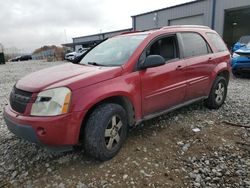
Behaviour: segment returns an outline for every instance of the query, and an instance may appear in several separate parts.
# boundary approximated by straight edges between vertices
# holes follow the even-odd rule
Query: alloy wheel
[[[105,130],[105,140],[106,146],[108,150],[112,150],[120,141],[121,133],[121,128],[123,125],[121,120],[117,115],[113,115],[108,124]]]
[[[225,93],[225,87],[223,83],[219,82],[217,87],[215,91],[215,100],[217,104],[221,104],[219,103],[223,102],[224,97]]]

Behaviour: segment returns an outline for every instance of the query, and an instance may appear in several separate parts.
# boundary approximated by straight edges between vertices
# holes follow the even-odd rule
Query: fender
[[[114,79],[104,81],[84,88],[80,88],[80,89],[74,91],[71,103],[71,107],[70,111],[85,111],[85,112],[92,108],[94,105],[110,97],[119,96],[124,96],[128,98],[133,106],[135,111],[135,119],[137,120],[141,118],[141,93],[140,78],[138,72],[134,72],[132,73],[120,76]]]
[[[220,62],[222,63],[217,64],[214,68],[210,76],[210,80],[211,80],[209,88],[209,93],[213,85],[214,80],[216,79],[217,75],[224,71],[225,71],[229,72],[229,63],[225,62]],[[209,95],[209,94],[210,93],[206,94]]]
[[[222,62],[216,65],[211,74],[211,78],[214,79],[215,79],[218,74],[223,71],[229,71],[228,63],[226,62]]]

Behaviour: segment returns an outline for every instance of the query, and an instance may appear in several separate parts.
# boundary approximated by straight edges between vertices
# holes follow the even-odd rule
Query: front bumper
[[[243,73],[246,74],[244,73],[249,74],[250,72],[250,63],[246,63],[242,64],[238,64],[232,67],[232,68],[233,73],[239,74]]]
[[[239,58],[234,58],[232,61],[232,69],[233,73],[250,73],[250,58],[246,57],[237,57]]]
[[[35,143],[51,147],[66,146],[70,146],[75,145],[78,143],[81,124],[84,113],[82,112],[74,112],[58,116],[48,117],[44,117],[24,116],[19,114],[12,110],[9,105],[4,108],[4,118],[6,123],[9,130],[17,136],[29,141]]]
[[[35,131],[31,126],[23,125],[18,124],[12,121],[7,117],[5,116],[4,118],[8,128],[12,133],[21,138],[25,138],[24,139],[34,143],[40,144],[40,142],[35,132]]]

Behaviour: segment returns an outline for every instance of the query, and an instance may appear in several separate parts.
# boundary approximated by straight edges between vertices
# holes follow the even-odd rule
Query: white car
[[[72,52],[65,54],[65,60],[73,61],[78,57],[85,53],[88,49],[86,48],[82,49],[79,49],[78,52]]]

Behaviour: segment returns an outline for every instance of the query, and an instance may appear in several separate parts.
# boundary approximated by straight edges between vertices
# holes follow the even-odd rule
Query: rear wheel
[[[218,76],[214,82],[214,83],[211,90],[208,98],[206,102],[207,107],[211,109],[217,109],[222,106],[226,98],[227,94],[227,82],[225,78],[221,76]]]
[[[94,110],[91,114],[88,120],[85,128],[84,137],[84,146],[87,153],[99,160],[103,161],[108,160],[115,156],[119,151],[126,138],[127,134],[127,122],[126,113],[124,109],[120,105],[116,104],[108,103],[110,104],[105,104],[101,105]]]

